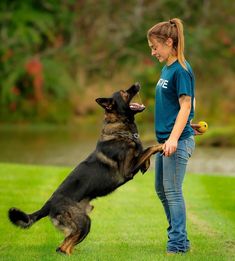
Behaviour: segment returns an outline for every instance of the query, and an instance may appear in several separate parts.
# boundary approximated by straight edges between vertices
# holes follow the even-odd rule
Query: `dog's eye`
[[[127,92],[123,91],[122,90],[121,94],[123,98],[128,98],[129,96]]]

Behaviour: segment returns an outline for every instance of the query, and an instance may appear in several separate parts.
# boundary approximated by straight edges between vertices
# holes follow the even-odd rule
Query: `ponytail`
[[[178,18],[173,18],[166,22],[162,22],[155,25],[147,31],[147,37],[150,42],[152,38],[156,38],[158,40],[162,42],[165,42],[170,37],[173,41],[173,48],[176,50],[177,54],[177,58],[182,67],[186,70],[187,70],[184,53],[184,34],[182,21]]]
[[[177,18],[174,18],[169,21],[169,22],[174,25],[174,23],[177,29],[178,35],[177,53],[177,57],[179,62],[182,66],[183,68],[187,70],[186,63],[185,64],[184,47],[184,36],[183,25],[181,20]]]

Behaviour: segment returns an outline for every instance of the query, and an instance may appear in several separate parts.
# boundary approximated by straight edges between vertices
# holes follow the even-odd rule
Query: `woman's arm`
[[[173,128],[169,138],[168,139],[164,144],[163,146],[164,154],[165,156],[169,156],[175,152],[177,148],[178,142],[178,140],[184,129],[188,120],[189,115],[191,110],[191,99],[193,99],[189,96],[183,95],[179,97],[180,109],[178,114]]]
[[[198,130],[201,126],[201,125],[196,123],[192,123],[192,119],[190,123],[190,124],[194,131],[194,135],[200,135],[204,134],[198,131]],[[194,112],[196,108],[196,100],[194,96],[193,106],[194,108]]]

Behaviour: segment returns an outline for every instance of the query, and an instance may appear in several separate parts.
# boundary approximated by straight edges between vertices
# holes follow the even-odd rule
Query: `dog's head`
[[[124,117],[128,117],[129,119],[133,118],[136,113],[142,112],[145,108],[146,107],[142,104],[135,103],[131,103],[131,101],[135,95],[139,92],[140,88],[140,83],[136,83],[126,90],[122,90],[114,93],[111,98],[97,98],[96,101],[98,104],[104,108],[106,113],[109,113],[119,115]]]

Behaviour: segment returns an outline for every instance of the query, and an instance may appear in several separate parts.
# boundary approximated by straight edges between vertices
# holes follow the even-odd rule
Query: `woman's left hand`
[[[176,149],[177,149],[178,141],[173,139],[169,139],[163,144],[163,148],[164,156],[169,157],[174,153],[175,153]]]
[[[197,124],[190,122],[191,127],[193,128],[195,136],[196,135],[201,135],[204,134],[199,131],[197,130],[202,126],[199,124]]]

